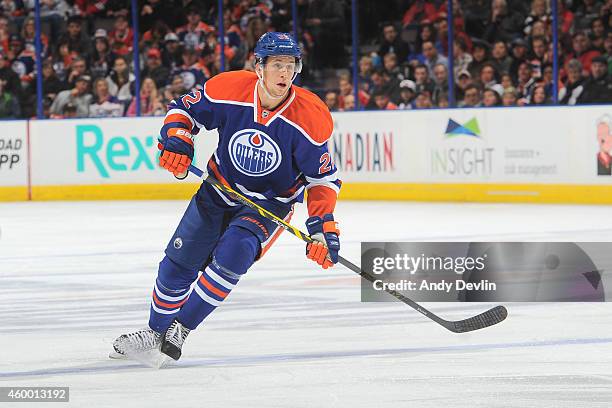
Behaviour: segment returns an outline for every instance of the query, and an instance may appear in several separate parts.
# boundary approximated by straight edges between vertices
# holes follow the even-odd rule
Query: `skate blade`
[[[172,359],[168,356],[164,354],[158,349],[153,349],[146,351],[134,351],[126,350],[126,355],[128,359],[134,360],[139,362],[147,366],[152,368],[159,369],[167,365]]]
[[[126,360],[129,358],[123,354],[117,352],[113,350],[109,353],[109,357],[110,359],[119,360]]]

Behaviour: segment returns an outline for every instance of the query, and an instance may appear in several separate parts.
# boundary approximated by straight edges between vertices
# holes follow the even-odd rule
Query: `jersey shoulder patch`
[[[221,73],[208,80],[205,84],[205,95],[213,102],[221,102],[241,104],[253,104],[253,93],[255,85],[257,81],[257,77],[255,73],[244,70],[240,71],[232,71]]]
[[[320,98],[313,93],[305,89],[293,85],[296,95],[294,100],[286,110],[281,115],[301,128],[308,138],[313,142],[318,145],[325,143],[331,136],[333,129],[333,121],[330,113],[327,107]]]

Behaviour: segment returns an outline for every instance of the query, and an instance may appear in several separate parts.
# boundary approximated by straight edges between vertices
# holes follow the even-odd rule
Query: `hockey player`
[[[331,115],[321,100],[315,94],[291,84],[302,68],[301,51],[289,33],[268,32],[259,39],[255,49],[256,63],[255,72],[237,71],[222,73],[207,81],[204,87],[171,102],[160,133],[160,165],[181,179],[186,177],[194,152],[193,138],[201,128],[219,130],[218,145],[207,166],[207,172],[263,207],[288,221],[292,215],[294,202],[302,202],[306,190],[309,216],[306,223],[309,234],[317,241],[306,247],[306,255],[325,269],[338,262],[339,233],[333,214],[341,183],[326,144],[333,130]],[[192,199],[166,249],[153,289],[148,328],[120,336],[114,343],[114,357],[124,357],[132,352],[158,350],[176,360],[180,357],[183,344],[190,331],[195,329],[228,295],[251,266],[267,252],[282,230],[275,224],[207,183],[203,183]]]

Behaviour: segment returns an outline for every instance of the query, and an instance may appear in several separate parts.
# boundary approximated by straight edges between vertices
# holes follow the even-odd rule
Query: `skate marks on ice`
[[[428,347],[415,347],[314,352],[301,353],[267,354],[252,356],[227,356],[215,358],[184,358],[176,362],[172,360],[161,368],[173,369],[193,367],[246,366],[265,366],[273,363],[327,361],[337,359],[348,359],[366,357],[403,356],[438,353],[466,353],[508,349],[522,349],[582,345],[612,344],[612,336],[602,338],[582,338],[503,343],[491,343],[456,345]],[[53,376],[86,375],[143,369],[143,364],[150,367],[153,362],[135,361],[128,359],[113,359],[107,362],[88,364],[79,366],[59,367],[47,369],[39,369],[27,371],[0,371],[0,380],[4,381],[12,379]],[[595,376],[612,384],[612,376]],[[145,359],[144,355],[138,358]]]

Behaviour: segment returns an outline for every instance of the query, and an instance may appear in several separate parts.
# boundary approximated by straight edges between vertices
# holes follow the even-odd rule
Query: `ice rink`
[[[112,340],[120,333],[146,325],[152,287],[162,252],[188,201],[129,201],[125,202],[37,202],[0,204],[0,386],[70,386],[70,406],[79,407],[390,407],[576,408],[612,406],[612,303],[584,303],[508,304],[509,318],[500,325],[468,334],[452,334],[401,303],[361,304],[358,276],[341,266],[324,272],[306,260],[302,242],[285,233],[263,260],[257,263],[223,304],[199,329],[189,336],[180,362],[158,371],[133,362],[108,360]],[[610,241],[612,237],[611,206],[567,206],[353,202],[338,203],[337,215],[341,228],[342,256],[359,263],[361,241]],[[489,304],[431,303],[427,306],[446,319],[461,319],[485,310]],[[302,228],[306,210],[299,209],[291,223]],[[44,405],[21,403],[17,407]]]

